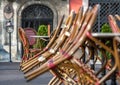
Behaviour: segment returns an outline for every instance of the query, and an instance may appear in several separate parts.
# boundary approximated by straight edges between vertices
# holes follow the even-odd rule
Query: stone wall
[[[11,19],[13,23],[14,27],[14,32],[12,34],[12,58],[13,56],[15,60],[19,55],[17,54],[20,54],[21,49],[21,45],[19,40],[18,38],[17,31],[18,27],[22,26],[21,25],[21,20],[20,22],[21,17],[20,14],[24,8],[35,3],[44,4],[48,5],[48,8],[50,5],[50,9],[51,7],[55,15],[54,20],[53,28],[55,28],[57,25],[58,20],[60,19],[63,14],[65,14],[66,17],[65,18],[68,16],[69,12],[69,0],[15,0],[17,1],[13,2],[14,14],[13,18]],[[3,10],[6,4],[8,4],[7,0],[3,0],[1,1],[2,5],[1,3],[0,16],[0,46],[4,47],[3,48],[3,50],[7,51],[9,54],[9,47],[8,43],[6,46],[5,43],[6,42],[8,42],[9,38],[8,39],[8,34],[6,33],[4,29],[5,29],[5,24],[6,20],[3,15]]]
[[[33,4],[37,3],[46,5],[52,9],[55,14],[56,12],[56,15],[53,26],[54,29],[57,25],[57,23],[60,18],[64,13],[66,17],[69,13],[69,0],[64,0],[66,1],[60,0],[40,0],[39,1],[37,0],[32,1],[34,0],[28,0],[30,1],[26,0],[25,1],[23,0],[19,1],[17,2],[19,2],[18,6],[17,10],[18,8],[18,12],[20,16],[22,10],[26,7]],[[18,26],[21,26],[19,25],[20,21],[18,19]]]
[[[33,1],[37,1],[40,2],[42,1],[46,2],[46,1],[53,5],[58,13],[58,17],[59,17],[63,14],[68,15],[69,13],[69,0],[17,0],[17,4],[18,2],[20,6],[21,4],[21,6],[26,4],[25,3]]]

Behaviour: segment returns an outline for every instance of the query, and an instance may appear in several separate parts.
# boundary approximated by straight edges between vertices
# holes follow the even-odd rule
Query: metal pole
[[[106,74],[106,69],[104,68],[101,74],[103,76],[107,75]],[[104,64],[105,60],[104,56],[103,54],[102,61],[102,66]],[[106,82],[103,82],[103,85],[107,85]],[[103,49],[101,50],[105,52],[105,50]]]
[[[10,62],[12,62],[11,57],[11,33],[9,31],[9,52]]]
[[[95,70],[94,57],[94,47],[91,46],[92,52],[92,56],[90,61],[91,65],[91,69]]]

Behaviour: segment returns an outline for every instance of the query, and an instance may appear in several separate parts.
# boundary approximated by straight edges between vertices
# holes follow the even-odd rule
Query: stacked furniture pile
[[[23,60],[20,65],[20,70],[23,72],[25,77],[27,81],[34,79],[42,74],[47,71],[50,71],[53,76],[54,76],[47,85],[63,85],[61,84],[68,85],[100,85],[105,81],[109,80],[109,79],[113,72],[117,71],[116,73],[118,81],[119,81],[120,75],[119,77],[120,66],[119,61],[120,63],[119,50],[118,46],[120,41],[120,40],[118,36],[113,37],[111,47],[108,46],[103,42],[97,38],[92,36],[91,30],[96,20],[99,8],[100,8],[99,4],[95,4],[93,8],[89,7],[85,13],[83,12],[83,8],[81,7],[78,12],[78,13],[73,12],[75,11],[71,11],[71,13],[67,18],[64,24],[64,14],[63,16],[59,22],[57,27],[51,37],[49,42],[45,48],[37,53],[31,57],[27,57],[27,60]],[[114,15],[116,16],[109,15],[108,18],[111,27],[113,32],[115,33],[120,31],[118,25],[117,27],[116,19],[120,19],[120,15]],[[91,68],[91,67],[90,63],[95,64],[98,60],[103,63],[100,69],[96,70]],[[113,59],[114,59],[114,64],[112,61],[108,63],[107,55],[106,55],[105,51],[107,51],[111,54]],[[101,73],[106,68],[107,72],[104,76],[100,76]],[[63,24],[64,26],[61,31],[61,29],[60,29]],[[102,57],[101,57],[97,54],[101,53]],[[94,60],[90,59],[94,56]],[[102,61],[103,56],[104,57],[104,61]],[[107,66],[108,68],[105,67]]]

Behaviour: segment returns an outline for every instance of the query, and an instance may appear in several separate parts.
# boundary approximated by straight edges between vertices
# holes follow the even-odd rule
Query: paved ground
[[[24,74],[20,71],[19,70],[19,63],[2,63],[4,62],[0,63],[0,85],[47,85],[49,81],[52,77],[52,75],[48,72],[44,74],[29,82],[26,82],[25,77],[24,79]]]
[[[0,85],[47,85],[49,81],[53,76],[52,77],[51,73],[47,72],[42,75],[41,75],[35,79],[31,81],[27,82],[26,81],[25,77],[24,79],[24,74],[20,71],[19,70],[19,63],[15,63],[14,61],[14,63],[6,62],[0,62]],[[111,83],[111,81],[107,81],[107,85],[118,85],[120,84]],[[100,67],[100,65],[97,65],[96,68]]]

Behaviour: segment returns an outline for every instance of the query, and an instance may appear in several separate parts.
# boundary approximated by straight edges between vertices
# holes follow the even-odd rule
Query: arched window
[[[29,27],[36,29],[34,30],[38,30],[38,28],[39,26],[44,24],[45,25],[50,25],[51,30],[50,28],[51,32],[53,28],[53,17],[54,15],[51,9],[48,7],[44,5],[38,4],[34,4],[32,5],[31,5],[25,8],[22,12],[21,19],[22,25],[20,25],[24,28]]]

